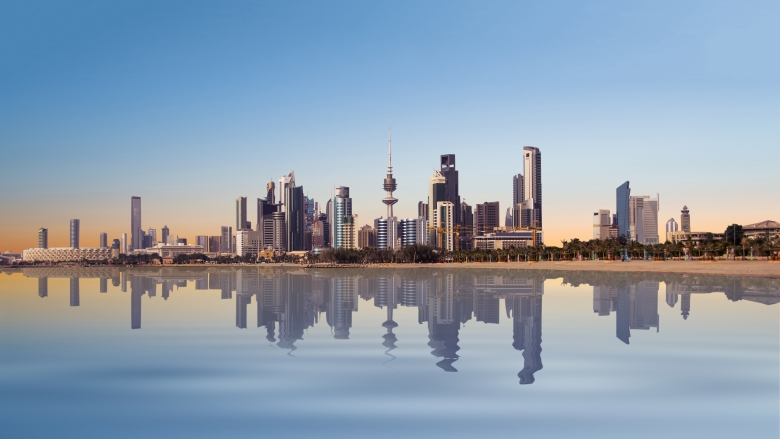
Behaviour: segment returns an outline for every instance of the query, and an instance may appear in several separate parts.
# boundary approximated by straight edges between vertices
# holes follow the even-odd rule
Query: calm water
[[[0,429],[2,437],[391,437],[597,437],[601,438],[724,437],[777,438],[780,433],[780,282],[760,279],[669,275],[426,269],[325,269],[319,270],[184,268],[134,269],[38,268],[0,275]]]

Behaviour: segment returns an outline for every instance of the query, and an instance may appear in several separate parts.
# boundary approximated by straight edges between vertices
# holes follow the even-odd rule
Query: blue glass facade
[[[628,237],[629,235],[629,206],[630,192],[629,181],[627,181],[619,186],[616,191],[616,206],[618,229],[618,235]]]

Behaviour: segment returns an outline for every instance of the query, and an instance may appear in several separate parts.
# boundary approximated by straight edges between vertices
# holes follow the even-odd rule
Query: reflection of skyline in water
[[[38,277],[38,295],[42,298],[48,297],[48,278],[69,278],[70,306],[80,306],[80,278],[99,278],[99,293],[108,293],[108,279],[123,292],[130,292],[130,328],[142,328],[142,297],[155,298],[158,294],[167,301],[174,288],[183,288],[193,283],[196,290],[218,290],[222,300],[235,300],[235,326],[242,329],[248,328],[247,311],[254,301],[257,308],[257,327],[265,330],[265,338],[293,355],[307,328],[320,324],[323,317],[335,339],[349,340],[353,314],[357,312],[361,300],[386,311],[386,319],[378,324],[386,331],[377,342],[385,348],[386,366],[393,360],[399,341],[394,331],[399,326],[392,316],[399,307],[417,308],[418,323],[427,325],[429,346],[436,365],[445,372],[457,372],[461,326],[471,320],[488,324],[499,324],[503,300],[507,319],[512,321],[512,347],[523,354],[523,366],[518,375],[520,384],[531,384],[542,367],[542,303],[545,279],[562,277],[566,285],[593,284],[593,310],[599,316],[607,317],[615,314],[616,338],[628,345],[632,330],[660,330],[658,308],[661,279],[644,274],[569,273],[532,272],[523,274],[499,270],[484,274],[488,270],[320,270],[314,271],[275,269],[173,268],[122,270],[115,268],[56,268],[23,269],[24,276]],[[688,319],[691,314],[691,295],[723,292],[730,301],[749,300],[769,305],[780,302],[776,281],[765,279],[722,278],[667,275],[665,281],[665,303],[674,308],[679,301],[682,319]]]

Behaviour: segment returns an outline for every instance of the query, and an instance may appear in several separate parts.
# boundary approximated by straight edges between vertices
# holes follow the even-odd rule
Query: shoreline
[[[324,264],[317,264],[302,267],[311,269],[330,268],[436,268],[497,269],[521,271],[547,270],[552,271],[578,271],[624,273],[643,273],[736,276],[744,276],[775,279],[780,279],[780,262],[770,261],[721,261],[713,262],[691,261],[633,261],[629,262],[611,261],[547,261],[543,262],[471,262],[465,263],[373,264],[361,265],[337,264],[333,266]]]
[[[271,268],[276,267],[293,267],[301,269],[337,269],[372,268],[415,269],[419,268],[450,269],[494,269],[520,271],[534,271],[538,270],[557,271],[577,271],[623,273],[642,273],[735,276],[780,279],[780,262],[772,261],[719,261],[713,262],[691,261],[633,261],[629,262],[609,261],[546,261],[542,262],[479,262],[457,263],[423,263],[415,264],[407,263],[391,264],[314,264],[310,265],[289,263],[267,264],[187,264],[165,265],[138,265],[134,266],[114,265],[96,265],[82,266],[85,268],[96,267],[133,268],[151,268],[198,267],[202,268],[243,267]],[[40,266],[11,266],[1,267],[0,271],[11,272],[25,268],[77,268],[77,265],[62,265]]]

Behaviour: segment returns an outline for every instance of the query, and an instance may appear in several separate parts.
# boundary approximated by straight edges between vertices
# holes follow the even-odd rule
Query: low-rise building
[[[711,239],[713,241],[719,241],[723,239],[724,235],[723,233],[700,232],[680,231],[672,232],[667,233],[667,239],[673,244],[680,242],[687,243],[689,240],[694,243],[698,243],[705,242]]]
[[[145,249],[138,250],[131,253],[136,254],[156,254],[163,258],[174,258],[179,255],[184,254],[195,254],[204,253],[204,248],[199,245],[189,245],[181,243],[173,245],[158,243],[156,246]]]
[[[534,247],[534,230],[518,230],[512,231],[488,233],[481,236],[473,236],[474,248],[486,250],[499,249]],[[540,241],[539,235],[540,231],[536,231],[537,234],[536,239]]]
[[[68,247],[66,248],[32,248],[24,250],[22,258],[24,261],[37,262],[52,262],[89,261],[99,261],[112,259],[112,248],[78,248]]]
[[[776,221],[767,220],[757,223],[743,226],[744,236],[752,238],[759,237],[769,238],[780,235],[780,223]]]

